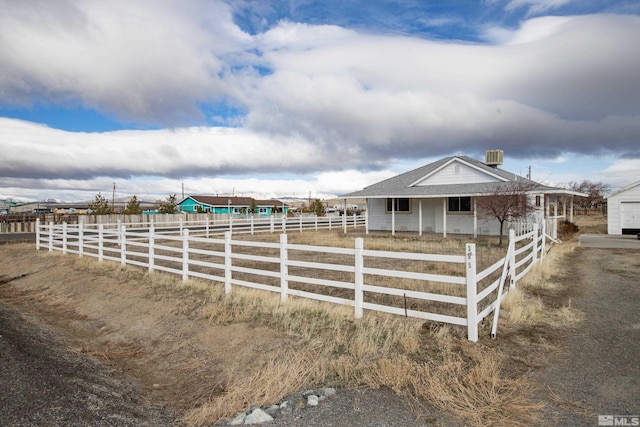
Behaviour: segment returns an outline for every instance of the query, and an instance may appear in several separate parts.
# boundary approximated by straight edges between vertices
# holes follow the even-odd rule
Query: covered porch
[[[455,195],[433,197],[417,196],[405,197],[365,197],[367,233],[371,230],[380,231],[387,231],[394,235],[398,232],[414,232],[421,236],[425,234],[441,234],[444,239],[449,234],[462,234],[473,235],[474,239],[479,235],[499,235],[500,225],[498,221],[479,214],[478,201],[480,197],[491,197],[484,195],[463,196]],[[546,218],[558,217],[573,222],[574,216],[574,195],[558,192],[532,196],[532,213],[529,218],[529,222],[536,222],[540,223]],[[505,223],[506,231],[511,223]],[[349,198],[345,198],[345,204]]]

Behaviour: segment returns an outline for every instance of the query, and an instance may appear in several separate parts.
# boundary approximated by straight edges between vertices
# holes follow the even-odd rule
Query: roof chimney
[[[504,160],[504,154],[503,150],[496,149],[494,150],[487,150],[485,156],[485,164],[494,168],[497,168],[497,166],[502,165]]]

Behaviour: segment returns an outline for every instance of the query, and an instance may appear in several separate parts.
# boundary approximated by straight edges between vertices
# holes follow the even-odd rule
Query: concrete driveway
[[[584,234],[579,236],[579,239],[581,246],[589,248],[621,249],[640,249],[640,242],[635,235],[619,235],[597,234]]]

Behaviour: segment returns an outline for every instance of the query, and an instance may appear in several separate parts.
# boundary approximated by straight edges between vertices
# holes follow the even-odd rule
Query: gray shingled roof
[[[498,168],[491,167],[482,162],[466,156],[456,156],[444,158],[435,162],[407,172],[366,187],[362,190],[346,194],[339,197],[346,198],[385,198],[392,197],[415,198],[423,198],[455,196],[471,196],[495,193],[498,189],[506,184],[498,182],[490,183],[456,184],[444,185],[411,186],[452,159],[457,158],[473,166],[504,179],[509,183],[516,182],[521,182],[531,186],[531,192],[549,194],[562,194],[584,196],[584,194],[556,187],[547,186]]]

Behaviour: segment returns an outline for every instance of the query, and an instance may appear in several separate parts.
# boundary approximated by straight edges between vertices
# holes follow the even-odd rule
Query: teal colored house
[[[178,207],[181,212],[192,213],[207,213],[222,214],[243,215],[252,214],[260,216],[268,216],[278,213],[287,213],[288,207],[282,202],[278,200],[257,200],[250,197],[231,197],[209,196],[189,196],[178,203]]]

